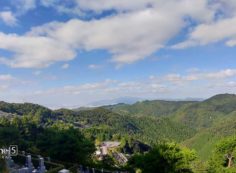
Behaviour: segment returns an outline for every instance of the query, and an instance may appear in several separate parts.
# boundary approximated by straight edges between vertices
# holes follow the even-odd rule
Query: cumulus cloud
[[[226,45],[230,46],[234,46],[235,45],[236,35],[236,17],[232,17],[234,18],[229,18],[220,20],[217,22],[209,24],[203,24],[199,25],[195,28],[193,32],[190,33],[188,40],[185,41],[181,43],[179,43],[173,46],[173,48],[177,48],[178,49],[190,47],[200,45],[205,45],[211,43],[215,43],[221,41],[225,41],[226,39]]]
[[[31,36],[20,36],[16,34],[9,34],[1,33],[0,31],[0,48],[3,49],[10,51],[14,53],[13,57],[9,58],[3,58],[5,57],[0,58],[0,63],[6,64],[7,65],[11,67],[33,68],[39,68],[46,67],[55,62],[60,61],[67,61],[73,59],[75,56],[75,52],[69,48],[68,49],[68,45],[66,45],[48,37],[39,36],[35,37]]]
[[[39,35],[45,35],[59,41],[67,44],[76,49],[83,49],[87,51],[98,49],[108,50],[113,56],[112,61],[123,64],[127,63],[131,63],[144,58],[159,49],[163,47],[164,43],[176,34],[184,24],[183,21],[175,16],[173,18],[169,19],[167,15],[157,12],[154,10],[144,10],[144,11],[119,15],[98,20],[88,21],[83,21],[75,19],[64,23],[52,23],[39,27],[33,28],[30,34],[38,36]],[[150,34],[156,32],[156,31],[163,32],[162,34]]]
[[[14,53],[14,56],[10,58],[1,58],[0,62],[8,65],[12,67],[35,68],[42,68],[59,61],[67,61],[75,58],[78,50],[83,50],[88,51],[100,49],[105,50],[112,54],[112,61],[119,65],[132,63],[145,58],[149,56],[153,53],[164,47],[166,43],[178,33],[186,24],[184,16],[190,17],[197,21],[209,21],[212,19],[213,13],[211,9],[209,9],[205,0],[195,1],[191,3],[187,0],[175,1],[177,0],[172,0],[168,2],[160,0],[155,8],[149,8],[148,9],[143,0],[138,3],[145,4],[145,7],[141,10],[128,12],[106,17],[101,19],[96,19],[88,21],[73,19],[66,22],[53,22],[32,28],[29,32],[23,35],[9,34],[0,33],[0,48],[5,49]],[[114,4],[119,4],[119,1],[114,1]],[[132,5],[126,2],[126,3],[122,1],[122,3]]]
[[[212,18],[212,13],[209,12],[208,5],[208,1],[206,0],[199,0],[194,2],[194,1],[191,2],[187,0],[168,0],[168,2],[165,0],[128,0],[130,1],[124,0],[95,0],[97,1],[91,0],[73,0],[68,3],[68,1],[63,2],[55,0],[41,0],[41,4],[47,7],[51,7],[55,8],[60,12],[82,15],[86,15],[86,11],[92,12],[95,13],[100,13],[104,11],[113,10],[114,10],[119,13],[125,12],[140,11],[147,8],[153,8],[157,10],[167,10],[171,12],[170,8],[176,7],[178,8],[174,10],[176,11],[184,11],[187,15],[187,13],[193,16],[204,20]]]
[[[14,14],[10,11],[4,11],[0,12],[0,19],[7,25],[11,26],[15,26],[17,24],[17,20]]]
[[[87,14],[86,11],[97,13],[108,10],[115,10],[117,13],[102,18],[89,20],[72,19],[65,22],[53,22],[45,24],[41,26],[31,28],[30,31],[22,35],[0,33],[0,48],[13,52],[14,56],[9,58],[1,58],[0,62],[12,67],[31,68],[40,68],[47,67],[52,64],[59,61],[68,61],[76,58],[80,50],[90,51],[99,49],[108,51],[112,55],[111,62],[114,62],[118,66],[125,64],[129,64],[146,58],[162,48],[165,48],[169,41],[177,35],[184,28],[188,27],[190,18],[196,25],[189,33],[187,40],[172,46],[172,48],[179,49],[224,41],[226,45],[232,47],[236,45],[236,15],[235,17],[236,4],[234,0],[220,0],[216,1],[200,0],[196,1],[182,0],[132,0],[128,1],[122,0],[77,0],[66,2],[51,0],[42,0],[38,3],[34,0],[25,0],[20,3],[15,3],[20,5],[23,9],[28,10],[36,8],[37,3],[47,7],[59,8],[70,11],[71,8],[79,13],[82,12]],[[6,39],[8,44],[3,43],[3,39]],[[15,41],[22,43],[17,45]]]

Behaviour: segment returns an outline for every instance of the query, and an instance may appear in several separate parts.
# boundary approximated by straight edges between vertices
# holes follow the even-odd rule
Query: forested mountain
[[[131,105],[125,104],[115,104],[117,105],[104,106],[104,108],[111,110],[114,112],[121,114],[131,115],[140,116],[153,116],[162,117],[167,116],[175,112],[180,108],[185,105],[192,104],[190,103],[195,103],[195,101],[170,101],[156,100],[150,101],[146,100],[146,101],[137,102],[137,103]]]
[[[135,139],[152,146],[161,141],[165,140],[178,142],[190,148],[195,149],[202,160],[206,160],[210,157],[214,147],[219,141],[222,138],[236,134],[236,95],[228,94],[221,94],[200,102],[194,101],[148,101],[138,102],[132,105],[124,104],[119,104],[94,108],[78,109],[73,110],[67,109],[51,110],[42,106],[29,103],[20,104],[0,102],[0,116],[10,119],[19,118],[27,116],[37,124],[44,127],[52,127],[61,128],[61,124],[64,123],[63,127],[74,127],[78,129],[88,138],[92,140],[97,140],[101,141],[106,140],[120,140],[122,141]]]
[[[192,137],[196,134],[195,138],[201,134],[207,133],[212,129],[220,128],[219,132],[223,130],[221,123],[224,122],[223,126],[227,127],[226,123],[231,127],[227,131],[229,135],[233,133],[232,128],[235,120],[236,102],[236,95],[228,94],[220,94],[201,102],[191,101],[163,101],[159,100],[138,102],[131,105],[125,104],[121,104],[106,106],[90,109],[79,109],[71,110],[67,109],[51,110],[45,107],[39,105],[28,103],[21,104],[0,102],[0,111],[7,113],[11,115],[15,114],[19,116],[25,115],[29,115],[39,119],[41,123],[48,122],[46,123],[61,121],[68,123],[85,131],[88,135],[102,139],[109,139],[115,137],[113,136],[129,135],[149,143],[155,142],[161,139],[168,139],[175,140],[179,142]]]
[[[222,138],[236,134],[236,95],[232,94],[220,94],[200,102],[179,102],[157,101],[153,101],[139,102],[132,105],[120,104],[112,106],[107,106],[106,108],[119,113],[124,114],[144,117],[151,116],[156,117],[160,116],[164,116],[169,118],[175,122],[182,124],[186,126],[190,129],[193,129],[196,133],[193,137],[183,142],[183,144],[189,147],[197,150],[199,155],[203,159],[207,159],[210,155],[212,150],[218,141]]]
[[[115,137],[121,138],[122,137],[128,136],[139,139],[148,143],[152,143],[156,142],[160,140],[166,139],[178,141],[182,141],[194,135],[196,131],[178,122],[174,122],[168,118],[150,117],[142,116],[138,116],[140,117],[123,114],[119,114],[103,108],[101,107],[95,109],[89,110],[85,110],[72,113],[68,116],[64,117],[60,117],[63,119],[67,119],[67,122],[72,123],[76,126],[80,128],[87,133],[101,140],[106,140],[111,139]],[[65,111],[64,109],[64,115],[62,109],[60,114],[65,116]]]
[[[215,122],[221,120],[221,119],[226,117],[232,112],[236,110],[236,95],[228,94],[220,94],[222,95],[217,95],[206,100],[201,102],[195,103],[185,106],[184,106],[179,109],[174,113],[173,112],[173,117],[176,121],[181,122],[185,124],[190,127],[199,129],[211,127],[214,123]]]
[[[51,110],[47,108],[40,105],[29,103],[25,103],[21,104],[17,103],[9,103],[1,101],[0,104],[0,110],[4,111],[2,112],[12,113],[20,115],[26,114],[30,114],[34,115],[38,113],[38,114],[42,115],[43,114],[51,114],[52,112]]]
[[[184,140],[184,145],[189,146],[187,147],[193,148],[197,150],[199,155],[202,159],[207,159],[210,155],[212,151],[212,149],[220,139],[224,138],[228,136],[236,135],[236,111],[233,111],[229,114],[225,115],[225,117],[220,118],[214,122],[210,128],[202,129],[193,137],[185,141]]]

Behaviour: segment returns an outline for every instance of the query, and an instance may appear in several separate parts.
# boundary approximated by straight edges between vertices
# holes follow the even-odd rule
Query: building
[[[109,153],[110,151],[112,154],[113,150],[114,149],[115,149],[120,146],[121,143],[116,141],[105,141],[103,142],[98,146],[96,151],[95,154],[97,156],[98,160],[102,160],[105,155],[106,157]]]

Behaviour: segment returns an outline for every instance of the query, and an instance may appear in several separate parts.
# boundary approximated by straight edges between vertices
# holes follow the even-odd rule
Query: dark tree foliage
[[[59,161],[63,160],[71,162],[75,162],[82,163],[86,162],[95,150],[94,144],[90,141],[85,138],[77,129],[70,128],[65,130],[61,130],[50,128],[45,130],[44,131],[43,133],[39,135],[37,143],[37,147],[38,147],[40,151],[46,155],[48,155],[52,158]]]
[[[0,158],[0,172],[3,173],[8,173],[8,169],[7,171],[5,160]],[[0,154],[0,156],[1,156],[1,155]]]
[[[0,127],[0,147],[12,145],[16,144],[15,145],[19,143],[20,139],[20,135],[18,129],[17,129],[14,127]]]
[[[18,145],[19,150],[23,150],[29,152],[49,157],[56,160],[70,162],[75,163],[89,161],[91,156],[95,149],[93,142],[85,138],[83,134],[77,129],[75,129],[63,123],[59,123],[54,126],[47,127],[43,127],[38,124],[32,119],[26,116],[19,118],[15,118],[11,120],[3,119],[0,123],[0,146]]]

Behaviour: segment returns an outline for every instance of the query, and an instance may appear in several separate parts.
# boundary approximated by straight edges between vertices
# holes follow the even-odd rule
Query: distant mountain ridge
[[[89,104],[89,105],[93,107],[97,107],[105,105],[112,105],[121,103],[128,104],[133,104],[137,102],[137,101],[141,101],[145,99],[142,98],[134,97],[122,97],[113,99],[106,100],[102,100],[93,102]]]
[[[131,105],[125,104],[120,104],[105,106],[103,107],[105,108],[120,114],[125,114],[130,115],[141,116],[145,115],[146,116],[155,116],[162,117],[170,115],[176,111],[181,107],[192,103],[197,103],[194,101],[172,101],[154,100],[150,101],[146,100],[147,101],[143,101],[137,102]]]

